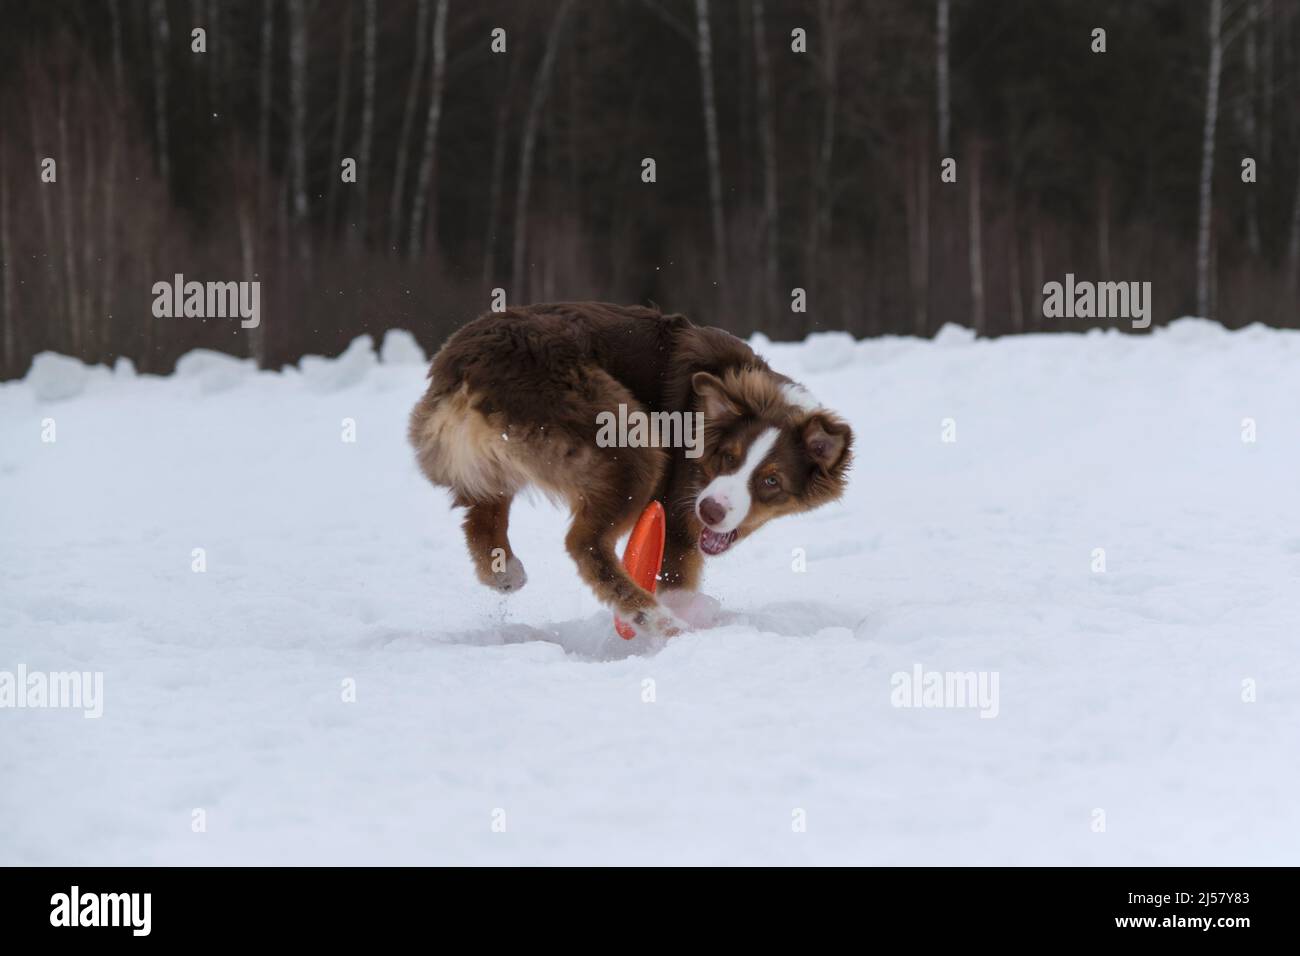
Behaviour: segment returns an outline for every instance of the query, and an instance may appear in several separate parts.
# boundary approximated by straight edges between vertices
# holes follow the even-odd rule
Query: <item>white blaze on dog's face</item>
[[[698,372],[692,380],[706,421],[705,453],[697,463],[700,485],[692,507],[700,526],[699,549],[707,555],[719,555],[775,516],[809,510],[841,496],[850,459],[851,432],[848,426],[824,408],[801,386],[785,383],[768,371],[750,370],[728,373],[724,379]]]
[[[780,435],[779,428],[768,427],[752,440],[739,467],[733,472],[715,476],[697,497],[696,512],[707,531],[723,535],[733,532],[741,525],[749,514],[752,502],[750,488],[754,473],[773,449]],[[724,466],[734,461],[734,453],[724,453]]]

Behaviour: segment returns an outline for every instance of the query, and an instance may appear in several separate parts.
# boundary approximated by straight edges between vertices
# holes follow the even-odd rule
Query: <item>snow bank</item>
[[[89,376],[89,368],[77,359],[47,351],[36,354],[24,382],[39,401],[59,401],[75,397],[85,389]]]
[[[298,364],[304,382],[309,389],[318,392],[329,392],[341,390],[360,383],[378,363],[371,335],[362,335],[353,340],[342,354],[335,359],[318,356],[304,356]]]
[[[386,365],[426,365],[427,358],[412,333],[403,329],[390,329],[385,334],[380,352],[380,360]]]
[[[204,393],[214,393],[228,390],[237,386],[248,376],[257,371],[255,362],[251,359],[240,359],[225,353],[206,349],[195,349],[180,358],[177,362],[174,374],[176,378],[192,380],[198,383],[199,390]]]
[[[426,370],[402,336],[386,335],[381,363],[365,338],[338,359],[304,359],[299,371],[253,373],[238,361],[188,355],[174,377],[91,374],[72,360],[40,356],[27,379],[0,389],[0,672],[102,672],[103,717],[86,720],[78,710],[0,710],[0,864],[289,863],[884,863],[1285,864],[1300,855],[1300,657],[1295,650],[1300,608],[1300,334],[1182,321],[1149,337],[1102,333],[977,341],[955,328],[933,343],[894,338],[855,343],[834,335],[757,347],[855,425],[857,460],[846,500],[812,514],[778,520],[708,567],[704,593],[680,608],[699,629],[668,641],[620,641],[563,553],[564,515],[541,501],[516,503],[510,533],[531,580],[522,593],[502,599],[474,582],[455,515],[416,471],[403,433]],[[928,707],[915,670],[997,681],[997,707]],[[57,441],[42,441],[45,420],[57,422]]]

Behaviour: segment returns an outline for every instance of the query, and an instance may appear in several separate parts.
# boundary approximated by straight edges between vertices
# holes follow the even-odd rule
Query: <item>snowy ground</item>
[[[707,627],[662,643],[620,641],[563,554],[563,515],[543,502],[516,505],[512,536],[531,578],[522,594],[500,599],[473,581],[454,514],[416,471],[403,432],[425,370],[396,337],[379,363],[366,346],[277,375],[196,353],[168,380],[46,361],[25,381],[0,387],[0,671],[102,671],[103,717],[72,710],[0,709],[0,863],[873,863],[1294,864],[1300,861],[1300,334],[1181,321],[1153,336],[1033,336],[987,343],[950,328],[934,342],[818,336],[800,345],[755,344],[855,425],[859,462],[845,502],[773,525],[708,567],[705,600],[687,610]],[[997,675],[997,717],[969,708],[895,708],[890,677],[914,668]],[[355,420],[356,442],[342,441],[343,418]],[[205,549],[206,572],[193,572],[194,548]],[[945,419],[955,420],[956,442],[941,441]]]

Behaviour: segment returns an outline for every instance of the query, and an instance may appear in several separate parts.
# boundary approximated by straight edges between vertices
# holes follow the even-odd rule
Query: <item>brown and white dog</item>
[[[585,302],[532,305],[480,316],[453,334],[435,356],[429,373],[430,385],[412,412],[409,433],[421,469],[433,484],[451,489],[457,506],[468,508],[462,528],[480,581],[503,592],[522,588],[527,578],[506,534],[513,497],[528,485],[569,506],[573,515],[565,546],[598,599],[641,627],[670,635],[684,626],[650,593],[632,582],[615,553],[615,545],[653,498],[663,502],[668,520],[662,586],[692,590],[698,586],[704,555],[721,555],[775,516],[811,510],[842,495],[851,458],[852,431],[793,381],[769,368],[745,343],[725,332],[646,308]],[[692,447],[608,447],[596,437],[613,414],[703,413],[702,439]]]

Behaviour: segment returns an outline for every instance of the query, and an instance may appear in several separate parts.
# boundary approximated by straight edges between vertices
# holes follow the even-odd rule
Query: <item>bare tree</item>
[[[778,278],[778,236],[777,165],[772,100],[771,68],[766,44],[763,0],[752,0],[752,13],[758,98],[758,122],[763,162],[764,246],[765,253],[764,314],[771,315]]]
[[[106,325],[100,338],[101,351],[105,346],[112,348],[112,330],[109,319],[113,314],[113,300],[117,266],[117,246],[115,241],[117,221],[116,210],[117,169],[122,123],[116,122],[106,131],[109,139],[104,181],[103,244],[101,290],[102,323]],[[115,95],[115,116],[120,118],[123,114],[123,98]],[[87,222],[87,232],[91,231]]]
[[[1300,176],[1298,176],[1293,200],[1288,247],[1289,285],[1293,299],[1300,291]]]
[[[984,334],[986,327],[983,264],[981,185],[982,166],[981,143],[975,142],[970,146],[967,164],[967,173],[969,208],[969,259],[971,306],[971,323],[977,334]]]
[[[288,6],[290,19],[289,48],[290,72],[290,145],[293,221],[299,240],[300,255],[305,260],[310,259],[310,240],[307,227],[308,203],[306,180],[306,95],[307,45],[305,0],[289,0]]]
[[[911,137],[902,158],[904,167],[904,201],[909,243],[909,274],[913,334],[919,337],[927,336],[929,329],[929,250],[930,244],[929,221],[929,188],[933,167],[924,138]]]
[[[377,17],[376,0],[365,0],[362,124],[358,163],[358,199],[359,211],[354,236],[360,243],[364,244],[368,229],[368,197],[370,173],[370,160],[373,140],[376,67],[376,47]]]
[[[117,167],[119,161],[120,141],[125,123],[127,97],[122,39],[122,26],[119,0],[111,0],[110,6],[113,78],[113,120],[106,132],[108,140],[106,165],[103,180],[103,202],[102,231],[103,254],[100,258],[101,311],[99,341],[101,354],[115,346],[112,323],[117,265],[116,216]],[[86,268],[88,278],[94,268],[88,260]],[[85,227],[87,234],[92,228],[88,220]]]
[[[422,238],[426,231],[436,240],[436,212],[429,212],[427,228],[425,222],[425,208],[433,209],[436,189],[434,176],[445,79],[446,55],[446,24],[448,12],[448,0],[439,0],[434,17],[432,44],[433,61],[430,99],[426,119],[420,164],[410,223],[409,252],[411,259],[417,259],[422,253]]]
[[[950,87],[949,74],[950,0],[937,0],[936,23],[936,79],[938,134],[938,144],[941,157],[948,157],[950,153]]]
[[[42,158],[50,155],[46,149],[48,133],[40,115],[37,101],[33,98],[28,101],[28,113],[35,164],[39,168]],[[41,183],[37,191],[40,213],[43,248],[52,252],[55,246],[51,192],[46,183]],[[66,289],[56,281],[51,289],[52,261],[47,255],[44,268],[40,269],[38,274],[56,311],[66,310]],[[38,75],[30,61],[26,64],[28,83],[38,89],[48,86],[43,75]]]
[[[402,220],[402,210],[409,157],[410,138],[423,77],[428,47],[429,0],[418,0],[415,33],[415,56],[409,81],[396,153],[395,173],[392,186],[389,215],[388,247],[391,252],[397,252]]]
[[[259,80],[258,197],[259,217],[265,213],[270,173],[270,124],[272,104],[271,94],[272,90],[273,0],[263,0],[261,32],[260,75]]]
[[[1013,331],[1022,334],[1025,330],[1024,307],[1022,281],[1020,238],[1018,204],[1014,187],[1010,196],[1010,234],[1009,273],[1008,280],[1010,291],[1010,300]]]
[[[95,284],[93,280],[95,256],[94,241],[97,233],[91,226],[93,219],[93,202],[96,192],[96,176],[99,166],[97,153],[99,144],[93,133],[95,128],[83,126],[81,133],[84,168],[81,180],[81,193],[80,227],[77,231],[81,242],[82,257],[79,266],[81,293],[78,308],[82,328],[81,337],[83,353],[88,360],[95,360]]]
[[[1200,179],[1196,271],[1197,293],[1197,314],[1208,319],[1213,311],[1211,300],[1211,243],[1213,169],[1223,47],[1222,32],[1222,0],[1209,0],[1209,64],[1207,78]]]
[[[246,195],[241,194],[236,204],[236,211],[240,245],[242,274],[246,281],[254,280],[256,273],[256,234],[253,211]],[[258,368],[264,368],[266,364],[265,326],[260,321],[257,326],[248,329],[247,340],[248,353],[254,360]]]
[[[64,277],[66,288],[67,314],[70,344],[73,354],[80,355],[82,342],[80,313],[72,212],[73,187],[69,178],[71,171],[65,166],[63,178],[59,182],[61,221],[63,229]],[[67,130],[67,91],[61,88],[58,92],[57,128],[60,157],[67,158],[70,154]]]
[[[352,28],[354,6],[351,0],[347,0],[342,36],[333,132],[329,157],[331,171],[326,203],[327,221],[327,235],[332,238],[334,233],[337,192],[341,183],[340,166],[342,160],[343,140],[346,124],[351,68]]]
[[[165,0],[151,0],[151,17],[152,21],[151,44],[153,64],[155,103],[155,123],[159,172],[164,184],[170,184],[170,162],[168,140],[167,103],[167,59],[170,43],[170,31]]]
[[[0,369],[9,374],[15,374],[19,371],[16,340],[16,319],[14,313],[13,279],[14,261],[10,240],[9,217],[9,193],[7,173],[7,149],[0,143],[0,307],[3,311],[2,335],[4,362]]]
[[[215,0],[208,0],[206,17],[210,54],[206,63],[209,83],[209,101],[214,110],[218,107],[221,91],[226,88],[220,84],[220,67],[229,44],[225,43],[221,34],[224,24],[221,15],[222,5]]]
[[[112,53],[112,64],[115,93],[119,98],[123,96],[125,86],[122,41],[122,32],[119,0],[110,0],[109,6]]]
[[[727,273],[727,262],[716,107],[712,69],[712,46],[708,0],[695,0],[697,28],[696,33],[696,45],[700,73],[706,138],[710,204],[715,255],[715,273],[720,284],[725,290]]]
[[[1258,51],[1260,11],[1260,0],[1247,0],[1247,17],[1245,57],[1247,84],[1246,94],[1238,99],[1239,121],[1247,144],[1254,153],[1257,162],[1262,163],[1268,160],[1260,150],[1258,111],[1259,82]],[[1251,187],[1246,194],[1246,211],[1247,243],[1252,256],[1258,258],[1262,253],[1256,188]]]
[[[822,88],[823,111],[816,165],[814,170],[813,199],[808,257],[810,282],[818,285],[820,272],[820,250],[830,234],[832,203],[831,175],[838,109],[838,59],[841,0],[819,0],[820,52],[817,60]]]
[[[1107,163],[1104,159],[1100,161],[1095,180],[1096,195],[1098,256],[1099,275],[1109,277],[1111,273],[1110,232],[1112,193],[1111,172]]]
[[[544,55],[533,83],[533,92],[523,129],[514,221],[514,248],[512,264],[512,279],[517,297],[527,298],[528,282],[525,267],[527,247],[527,213],[537,129],[549,89],[551,76],[561,34],[573,0],[562,0],[549,29]]]
[[[503,191],[507,136],[511,97],[516,71],[517,58],[511,58],[504,91],[498,96],[490,168],[489,201],[486,219],[486,232],[484,240],[484,256],[483,281],[485,285],[491,282],[496,268],[496,251],[501,200]]]

